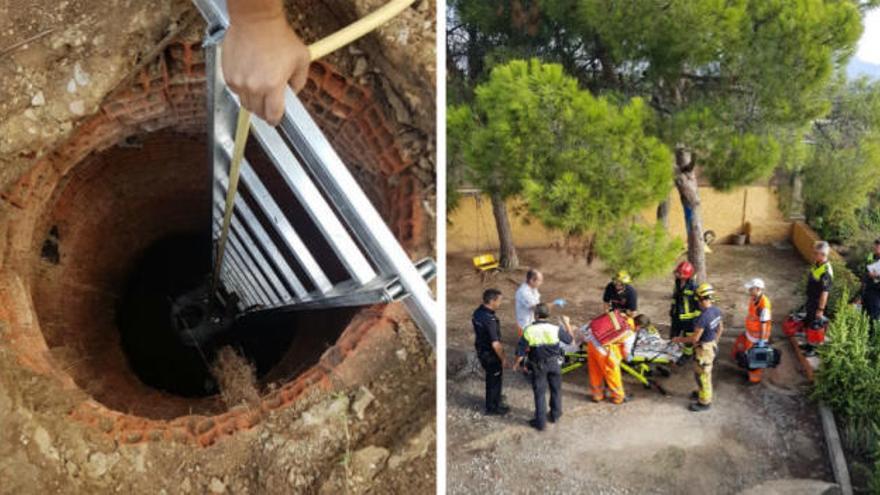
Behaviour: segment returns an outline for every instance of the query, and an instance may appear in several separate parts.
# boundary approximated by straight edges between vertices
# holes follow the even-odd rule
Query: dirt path
[[[712,411],[698,415],[687,411],[688,396],[694,385],[690,368],[674,370],[672,377],[662,380],[670,396],[646,390],[629,377],[625,378],[628,393],[634,394],[634,401],[618,407],[588,403],[586,370],[577,370],[563,377],[564,418],[541,434],[525,425],[533,413],[531,390],[525,377],[506,371],[504,392],[513,411],[502,419],[482,415],[483,373],[474,359],[469,318],[484,287],[495,286],[511,297],[523,273],[503,274],[483,282],[470,269],[467,256],[450,257],[448,272],[448,316],[448,485],[450,493],[567,493],[586,489],[601,493],[737,493],[750,489],[755,493],[823,493],[833,480],[824,456],[824,446],[815,406],[803,395],[806,386],[788,346],[779,340],[784,362],[759,386],[749,387],[729,356],[733,341],[742,328],[747,300],[741,285],[756,274],[764,277],[774,304],[774,336],[780,331],[780,321],[800,300],[795,291],[805,265],[790,246],[718,246],[708,260],[727,326],[715,372],[716,400]],[[597,265],[591,267],[554,249],[521,251],[522,266],[534,265],[544,270],[543,300],[565,297],[571,304],[565,311],[579,324],[601,310],[601,290],[608,281]],[[637,283],[642,309],[666,332],[671,276]],[[510,299],[500,312],[507,351],[513,352],[513,307]]]

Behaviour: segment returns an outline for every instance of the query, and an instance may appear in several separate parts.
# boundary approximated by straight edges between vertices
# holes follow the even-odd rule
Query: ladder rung
[[[319,291],[326,292],[332,289],[332,284],[311,253],[270,194],[251,168],[247,160],[243,159],[241,165],[241,182],[258,198],[257,203],[262,211],[286,245],[289,252],[294,256],[313,284]],[[219,164],[215,169],[215,175],[220,187],[220,193],[215,195],[215,204],[222,213],[225,203],[224,199],[228,183],[228,178],[225,170],[219,169]],[[235,205],[238,210],[251,212],[247,221],[250,226],[252,221],[260,223],[241,196],[236,196]]]

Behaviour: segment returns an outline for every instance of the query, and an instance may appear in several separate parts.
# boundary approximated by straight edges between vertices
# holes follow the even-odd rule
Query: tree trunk
[[[706,279],[706,265],[703,238],[703,229],[701,215],[697,176],[690,152],[680,146],[675,150],[675,182],[685,213],[688,247],[688,259],[694,265],[697,281],[703,283]]]
[[[668,197],[658,204],[656,212],[656,216],[657,222],[663,225],[664,229],[668,231],[669,225],[669,199]]]
[[[791,220],[802,220],[806,219],[803,196],[803,175],[799,172],[794,172],[791,181],[792,185],[789,218]]]
[[[492,193],[490,196],[500,245],[499,247],[500,251],[499,262],[503,269],[516,269],[519,265],[516,250],[514,243],[508,214],[504,198],[499,193]]]

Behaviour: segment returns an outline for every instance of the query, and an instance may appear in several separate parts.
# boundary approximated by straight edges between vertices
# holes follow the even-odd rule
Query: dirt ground
[[[8,323],[0,319],[0,494],[87,493],[433,493],[435,484],[435,359],[430,348],[412,324],[402,324],[384,337],[371,365],[380,371],[357,386],[334,393],[318,393],[298,400],[296,405],[268,414],[258,425],[206,448],[169,442],[123,445],[107,439],[102,433],[69,420],[70,408],[85,397],[81,390],[63,389],[56,381],[26,370],[2,343],[10,331]],[[88,2],[84,0],[14,0],[0,3],[0,192],[16,181],[36,160],[55,149],[151,52],[160,40],[180,32],[202,33],[201,20],[191,21],[193,10],[190,0]],[[413,134],[407,148],[425,156],[417,160],[425,181],[433,181],[434,71],[434,1],[424,0],[394,22],[398,29],[382,28],[379,39],[368,39],[329,59],[370,85],[391,105],[395,118]],[[376,6],[373,0],[328,1],[319,12],[312,1],[290,0],[292,6],[308,4],[310,15],[326,15],[327,8],[347,9],[334,23],[344,23]],[[400,59],[412,62],[407,70],[390,70]],[[319,30],[301,30],[307,41]],[[20,213],[2,205],[0,215]],[[299,27],[307,20],[298,14],[293,23]],[[369,54],[382,49],[382,56]]]
[[[168,441],[128,445],[110,440],[99,431],[71,420],[67,413],[83,392],[62,389],[54,380],[24,370],[3,346],[0,350],[0,494],[95,494],[99,493],[172,494],[232,493],[236,494],[303,493],[402,493],[433,493],[435,484],[434,381],[435,359],[414,325],[404,324],[373,342],[372,368],[383,370],[361,385],[331,394],[319,392],[298,400],[293,406],[266,414],[257,427],[236,433],[206,448]],[[0,338],[5,330],[0,324]]]
[[[507,298],[500,312],[505,350],[512,355],[515,342],[513,295],[528,266],[540,268],[546,277],[541,291],[544,302],[563,297],[570,303],[564,310],[578,326],[601,311],[601,292],[608,280],[596,262],[592,267],[555,249],[520,250],[521,269],[513,273],[502,273],[483,281],[471,268],[469,255],[451,256],[448,261],[448,369],[447,373],[448,493],[569,493],[588,489],[592,493],[625,494],[634,493],[825,493],[833,484],[816,407],[805,397],[806,381],[787,342],[781,339],[781,321],[799,302],[795,290],[806,266],[790,244],[770,246],[717,246],[707,258],[710,280],[719,291],[719,305],[725,315],[726,327],[714,373],[715,401],[710,412],[695,414],[686,409],[695,386],[690,366],[674,369],[671,378],[660,379],[670,396],[646,389],[625,374],[625,387],[634,400],[621,406],[589,403],[587,370],[580,368],[563,377],[563,419],[540,433],[526,425],[534,412],[530,385],[525,377],[505,369],[504,393],[512,411],[504,418],[483,416],[483,373],[474,355],[470,315],[479,303],[481,291],[490,286],[500,288]],[[783,355],[781,366],[768,372],[762,385],[749,386],[729,355],[734,340],[743,328],[747,299],[742,283],[759,274],[765,279],[773,303],[774,336]],[[672,276],[636,282],[640,298],[640,311],[650,316],[664,334],[668,328],[668,310]]]

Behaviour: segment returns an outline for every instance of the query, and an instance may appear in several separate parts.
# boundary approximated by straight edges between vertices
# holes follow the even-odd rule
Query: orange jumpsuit
[[[761,340],[769,341],[771,334],[771,304],[769,299],[765,294],[761,294],[758,298],[750,297],[748,308],[748,314],[745,321],[746,331],[740,335],[738,337],[733,348],[733,357],[736,361],[736,356],[740,353],[748,350]],[[747,371],[750,383],[760,383],[762,376],[763,369],[756,369]]]
[[[592,399],[597,402],[604,401],[606,385],[611,401],[616,404],[621,404],[625,397],[620,364],[622,360],[627,358],[626,340],[633,332],[627,332],[614,342],[602,345],[592,336],[587,341],[587,354],[588,368]]]

